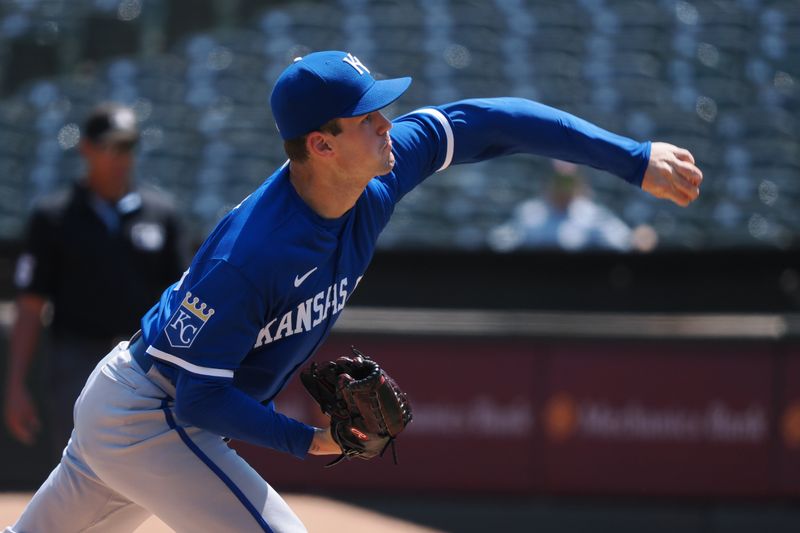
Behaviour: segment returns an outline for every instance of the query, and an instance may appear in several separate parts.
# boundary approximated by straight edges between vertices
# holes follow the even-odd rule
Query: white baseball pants
[[[6,533],[132,532],[151,515],[155,515],[177,532],[289,532],[306,532],[305,528],[278,493],[218,436],[176,420],[173,410],[171,385],[152,368],[146,375],[132,359],[124,341],[111,351],[95,368],[75,405],[75,426],[60,463],[36,493],[15,525],[5,529]]]

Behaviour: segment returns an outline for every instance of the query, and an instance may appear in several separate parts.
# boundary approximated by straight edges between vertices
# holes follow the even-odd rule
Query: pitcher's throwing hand
[[[703,177],[701,170],[695,164],[694,156],[687,150],[665,142],[652,142],[650,160],[642,182],[642,189],[656,197],[670,200],[677,204],[685,207],[698,198]]]

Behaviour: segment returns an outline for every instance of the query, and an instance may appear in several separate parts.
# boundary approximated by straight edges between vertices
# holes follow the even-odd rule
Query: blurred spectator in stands
[[[634,249],[646,251],[655,247],[655,234],[651,228],[644,227],[633,230],[607,208],[593,201],[591,197],[591,191],[578,166],[568,162],[553,160],[554,171],[548,182],[545,193],[542,197],[527,200],[516,207],[510,220],[490,231],[488,238],[489,246],[496,251],[504,252],[519,249],[558,249],[571,251],[586,250],[604,250],[627,251]]]
[[[139,328],[138,320],[166,286],[179,278],[188,261],[188,249],[171,201],[158,191],[136,186],[133,181],[134,150],[139,134],[133,109],[113,103],[104,103],[92,110],[83,127],[80,151],[86,165],[86,176],[65,190],[56,192],[38,202],[29,220],[25,249],[18,261],[15,280],[19,292],[16,304],[17,317],[11,333],[4,411],[7,428],[14,437],[25,444],[33,444],[45,421],[54,453],[59,457],[73,427],[72,406],[100,354],[107,352],[117,341]],[[29,372],[36,353],[46,309],[52,309],[51,342],[46,365],[46,397],[42,400],[45,416],[41,417],[28,389]]]

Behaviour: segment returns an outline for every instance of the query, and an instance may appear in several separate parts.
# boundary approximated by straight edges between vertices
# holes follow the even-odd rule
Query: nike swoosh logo
[[[296,276],[294,282],[294,287],[296,288],[300,286],[312,273],[316,271],[318,267],[315,267],[309,271],[301,277]]]

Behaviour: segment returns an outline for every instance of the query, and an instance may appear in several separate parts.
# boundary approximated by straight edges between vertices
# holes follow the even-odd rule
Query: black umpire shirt
[[[53,302],[54,314],[51,328],[54,339],[110,342],[130,335],[139,328],[139,319],[157,300],[164,288],[179,279],[189,260],[187,244],[171,201],[155,190],[141,187],[126,196],[114,205],[102,201],[83,184],[75,184],[72,188],[49,195],[38,202],[29,222],[26,248],[17,265],[16,283],[21,292],[41,295]]]

